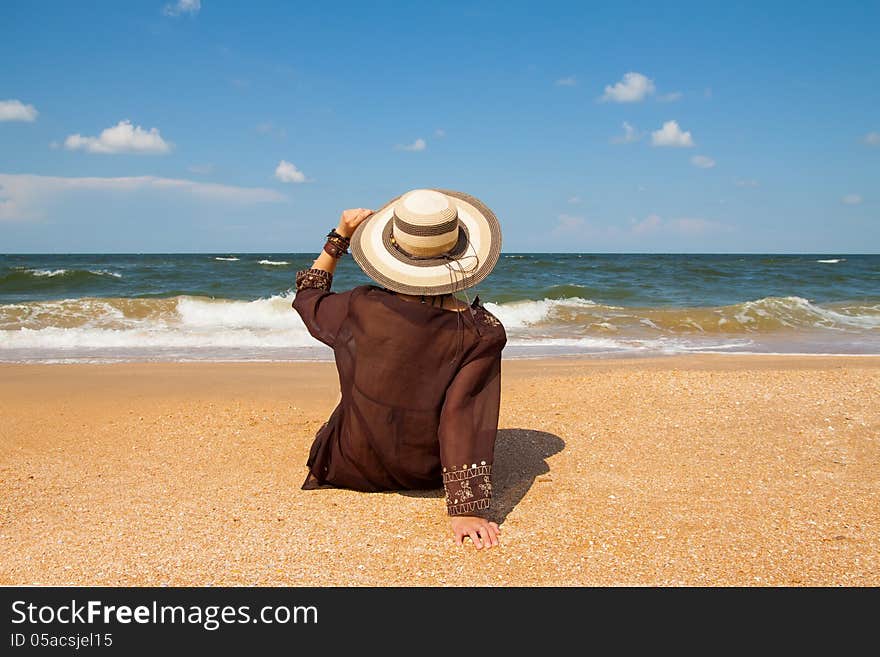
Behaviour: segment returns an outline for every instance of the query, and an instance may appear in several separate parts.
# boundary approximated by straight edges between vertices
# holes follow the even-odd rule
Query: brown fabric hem
[[[330,272],[325,270],[314,268],[308,268],[296,272],[295,277],[295,289],[297,292],[306,288],[315,288],[330,292],[334,275]]]
[[[315,490],[333,488],[338,488],[335,486],[325,482],[321,482],[310,470],[307,476],[301,487],[301,490]]]
[[[491,476],[492,465],[481,460],[480,464],[465,465],[460,468],[444,468],[443,480],[448,515],[479,515],[472,512],[488,508],[492,494]]]
[[[486,514],[478,512],[480,511],[488,509],[490,505],[490,498],[483,498],[483,499],[446,507],[449,516],[458,516],[462,515],[481,516]]]

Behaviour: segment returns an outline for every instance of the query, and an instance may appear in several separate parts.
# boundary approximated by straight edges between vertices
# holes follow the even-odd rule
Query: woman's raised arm
[[[298,312],[310,334],[317,339],[331,347],[335,347],[335,337],[348,312],[351,290],[341,293],[331,292],[332,281],[338,259],[332,256],[323,248],[320,254],[311,267],[295,273],[295,297],[291,306]],[[360,208],[343,211],[336,232],[346,238],[350,237],[359,224],[371,214],[370,210]]]

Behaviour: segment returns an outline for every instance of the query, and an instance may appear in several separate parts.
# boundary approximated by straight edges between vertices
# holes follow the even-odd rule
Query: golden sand
[[[502,406],[495,464],[495,514],[502,527],[502,547],[484,551],[454,546],[441,492],[368,494],[338,490],[300,491],[311,439],[339,399],[336,373],[332,363],[169,363],[0,366],[0,584],[203,585],[613,585],[639,584],[880,585],[880,357],[694,355],[651,359],[504,360]]]

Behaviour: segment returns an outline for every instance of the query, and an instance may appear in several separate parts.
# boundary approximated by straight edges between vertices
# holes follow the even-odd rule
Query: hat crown
[[[457,215],[456,207],[446,195],[429,189],[417,189],[404,194],[395,205],[395,216],[403,221],[425,226],[447,223]]]
[[[392,236],[393,243],[406,254],[422,257],[432,257],[448,252],[458,242],[459,232],[457,206],[447,195],[430,189],[417,189],[403,194],[394,205]]]

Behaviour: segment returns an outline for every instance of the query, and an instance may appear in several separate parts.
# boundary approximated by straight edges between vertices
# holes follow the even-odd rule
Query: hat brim
[[[392,225],[394,204],[400,197],[393,199],[361,223],[351,236],[350,251],[353,258],[365,273],[378,284],[391,290],[407,294],[446,294],[475,286],[489,275],[500,257],[501,233],[499,222],[493,212],[475,197],[453,190],[433,189],[448,196],[456,205],[459,222],[459,240],[449,253],[455,261],[442,258],[414,259],[396,249],[389,239]]]

